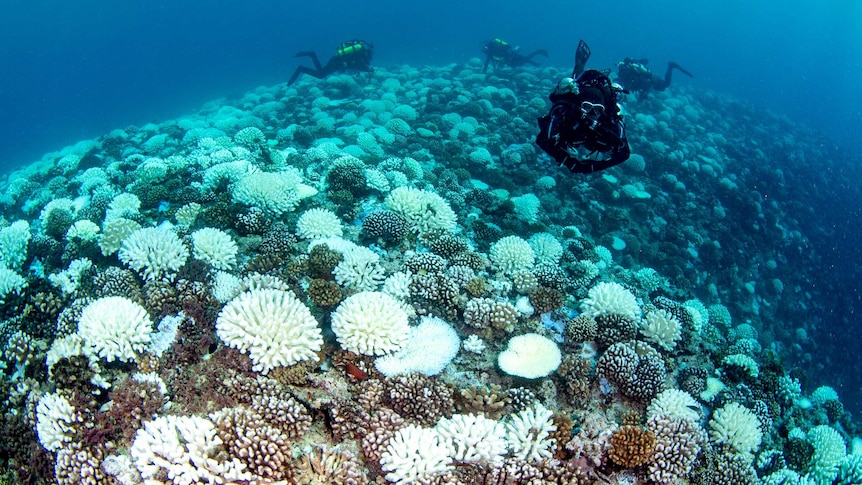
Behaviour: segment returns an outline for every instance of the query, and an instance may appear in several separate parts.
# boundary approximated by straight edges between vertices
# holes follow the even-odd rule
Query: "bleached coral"
[[[191,234],[193,250],[193,257],[208,264],[213,268],[219,270],[225,270],[233,268],[236,264],[236,258],[238,251],[238,247],[231,236],[222,230],[213,228],[203,228],[195,231]]]
[[[731,365],[742,369],[751,377],[756,379],[759,375],[759,368],[755,360],[749,356],[742,354],[733,354],[727,356],[722,359],[722,365],[726,366]]]
[[[537,264],[557,264],[563,253],[563,249],[562,245],[552,234],[546,233],[537,233],[529,238],[528,242],[533,251]]]
[[[36,406],[36,430],[38,439],[44,448],[52,452],[57,452],[67,443],[71,442],[74,437],[74,426],[81,421],[81,416],[67,399],[58,392],[42,395]]]
[[[79,287],[84,277],[93,267],[92,262],[86,258],[79,258],[70,262],[68,268],[60,272],[48,275],[48,279],[52,285],[59,289],[66,295],[71,295],[75,293]]]
[[[646,415],[647,419],[662,415],[668,416],[677,419],[686,419],[695,422],[699,422],[701,415],[701,408],[699,403],[687,392],[677,389],[668,389],[658,394],[650,403],[647,408]]]
[[[678,319],[669,312],[663,309],[659,309],[648,312],[640,324],[640,331],[647,341],[651,342],[668,351],[673,350],[682,336],[682,328]]]
[[[847,452],[846,445],[840,433],[830,426],[824,425],[818,425],[809,430],[807,434],[807,440],[813,445],[814,451],[806,477],[810,482],[818,484],[832,484],[839,471],[839,467]]]
[[[457,217],[448,202],[433,191],[404,186],[393,189],[385,200],[385,204],[388,208],[404,217],[414,232],[422,233],[437,229],[447,231],[453,231],[457,223]]]
[[[230,273],[222,271],[217,271],[212,277],[211,294],[221,303],[226,303],[238,295],[242,290],[240,278]]]
[[[474,463],[494,465],[502,463],[510,445],[506,437],[506,427],[498,421],[487,418],[483,415],[461,414],[456,414],[449,418],[442,418],[435,426],[436,431],[443,439],[448,449],[449,456],[455,461],[461,463]]]
[[[196,416],[160,416],[146,423],[137,433],[129,451],[136,467],[146,483],[159,483],[160,477],[168,477],[172,483],[179,485],[189,485],[199,483],[234,483],[241,480],[249,480],[253,478],[238,457],[229,458],[213,423],[208,419]]]
[[[532,269],[535,262],[535,255],[529,243],[523,239],[513,235],[502,238],[490,246],[490,259],[497,269],[506,274],[513,274],[517,272]]]
[[[154,227],[149,227],[136,230],[124,240],[119,251],[119,259],[144,277],[149,280],[158,279],[176,272],[185,264],[189,254],[189,250],[173,232]]]
[[[105,224],[118,218],[133,218],[139,214],[141,203],[140,199],[133,194],[125,193],[121,193],[114,197],[108,207],[104,221]]]
[[[562,362],[562,355],[556,343],[541,335],[533,333],[523,334],[510,339],[505,350],[498,355],[498,364],[501,370],[508,374],[529,379],[544,377],[555,371]]]
[[[723,444],[729,446],[742,455],[750,455],[757,451],[761,443],[762,435],[758,418],[752,411],[735,402],[730,402],[714,412],[708,424],[710,440],[717,444]]]
[[[142,227],[139,223],[133,220],[119,217],[110,221],[106,221],[103,225],[103,229],[100,235],[98,244],[104,256],[110,256],[117,252],[121,247],[122,243],[128,236]]]
[[[251,172],[245,175],[233,185],[231,192],[234,201],[250,206],[260,208],[270,215],[277,216],[293,210],[303,198],[313,195],[303,183],[303,179],[297,169],[291,169],[272,173],[260,171]]]
[[[30,226],[28,222],[24,220],[18,220],[7,226],[0,229],[0,267],[5,266],[11,269],[20,269],[26,259],[28,244],[31,238]]]
[[[313,208],[304,212],[299,218],[297,222],[296,233],[300,238],[307,239],[313,239],[333,237],[341,237],[343,233],[341,221],[336,214],[327,209],[317,208]]]
[[[342,286],[359,291],[369,291],[376,290],[383,282],[385,277],[383,268],[379,263],[379,256],[368,248],[357,246],[351,250],[343,252],[343,259],[335,268],[333,272],[337,283]]]
[[[387,481],[400,484],[416,483],[420,480],[427,479],[444,472],[450,468],[451,460],[446,442],[434,429],[424,428],[414,425],[409,425],[400,429],[390,438],[380,459],[381,469],[386,473],[385,477]]]
[[[97,355],[109,362],[116,360],[127,362],[135,360],[140,353],[146,351],[151,339],[152,321],[144,308],[136,302],[124,297],[111,296],[101,298],[90,303],[83,309],[78,324],[78,335],[83,339],[85,353]]]
[[[417,372],[430,376],[437,375],[454,359],[460,347],[460,340],[453,327],[440,318],[426,316],[421,319],[419,325],[410,329],[410,335],[403,348],[393,353],[375,359],[375,368],[387,377],[413,372]]]
[[[474,334],[468,337],[462,342],[462,346],[465,351],[473,353],[478,354],[482,353],[486,348],[486,344],[481,338]]]
[[[381,355],[399,350],[405,345],[410,333],[408,322],[408,316],[399,302],[390,296],[380,292],[359,292],[342,301],[331,315],[332,329],[341,347],[346,350],[365,355]]]
[[[517,459],[530,462],[551,458],[552,450],[556,440],[550,436],[557,429],[552,420],[553,413],[540,404],[536,403],[511,416],[509,420],[505,425],[507,438],[513,455]]]
[[[637,321],[641,316],[641,310],[635,297],[630,291],[618,283],[612,282],[601,282],[594,286],[589,290],[588,297],[582,301],[581,306],[582,315],[593,318],[604,315],[619,315],[627,317]]]
[[[0,300],[1,300],[11,293],[20,294],[20,291],[28,285],[27,280],[11,269],[0,266]]]
[[[100,229],[98,225],[88,220],[79,220],[74,223],[67,231],[65,235],[65,239],[70,242],[76,240],[86,242],[93,241],[97,239]]]
[[[531,193],[527,193],[520,196],[514,197],[510,200],[512,201],[515,215],[522,220],[529,223],[535,223],[538,217],[541,204],[537,196]]]
[[[216,321],[216,330],[220,338],[228,345],[248,354],[253,363],[253,370],[266,374],[275,367],[288,366],[301,361],[316,359],[316,354],[323,345],[322,332],[310,311],[292,292],[270,289],[261,289],[244,292],[232,300],[222,309]]]

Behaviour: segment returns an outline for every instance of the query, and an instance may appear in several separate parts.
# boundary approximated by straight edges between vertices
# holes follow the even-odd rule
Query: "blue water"
[[[359,36],[375,42],[377,64],[463,62],[477,55],[482,42],[497,35],[528,50],[545,47],[550,53],[549,64],[569,66],[578,37],[588,39],[593,49],[592,67],[610,67],[625,56],[648,56],[657,72],[670,60],[676,60],[697,77],[678,81],[733,94],[826,132],[835,140],[853,147],[862,118],[862,99],[855,87],[862,74],[862,4],[853,0],[818,2],[796,0],[696,2],[666,0],[603,2],[564,1],[532,2],[510,0],[461,2],[415,2],[387,0],[368,2],[323,1],[311,2],[260,0],[250,3],[223,1],[181,1],[113,2],[98,0],[59,2],[13,0],[6,3],[0,27],[0,162],[15,166],[37,159],[45,152],[125,126],[176,117],[212,99],[285,80],[296,65],[292,55],[299,50],[316,49],[324,60],[342,40]]]
[[[545,47],[550,53],[547,64],[569,67],[578,38],[587,39],[593,50],[590,67],[609,68],[626,56],[649,57],[657,73],[672,59],[696,75],[693,79],[677,76],[675,82],[728,93],[824,132],[833,142],[857,154],[862,116],[862,98],[856,86],[862,77],[862,3],[855,0],[806,1],[782,0],[699,2],[677,0],[627,1],[447,1],[421,2],[385,0],[362,2],[323,0],[312,2],[261,0],[240,3],[221,0],[117,2],[94,0],[63,2],[9,0],[0,19],[0,167],[2,171],[39,159],[43,153],[119,128],[178,117],[215,98],[235,95],[261,85],[285,82],[297,64],[292,54],[300,50],[317,50],[325,60],[342,40],[361,37],[376,44],[375,65],[460,63],[478,55],[484,40],[498,36],[529,51]],[[811,336],[834,358],[822,371],[840,369],[859,377],[858,339],[842,338],[857,332],[861,297],[859,289],[859,200],[856,196],[857,159],[846,159],[829,168],[841,182],[821,189],[836,205],[818,208],[821,238],[815,247],[800,249],[821,252],[828,264],[822,274],[826,285],[840,289],[833,314],[821,316],[830,335]]]

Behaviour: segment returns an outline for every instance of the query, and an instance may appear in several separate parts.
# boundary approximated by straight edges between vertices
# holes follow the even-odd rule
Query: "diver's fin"
[[[683,73],[684,74],[690,77],[693,77],[693,75],[678,64],[672,61],[670,62],[669,63],[669,67],[672,69],[676,69]]]
[[[577,49],[574,69],[572,75],[572,77],[576,79],[584,72],[586,64],[591,54],[590,48],[589,47],[584,40],[580,40]]]

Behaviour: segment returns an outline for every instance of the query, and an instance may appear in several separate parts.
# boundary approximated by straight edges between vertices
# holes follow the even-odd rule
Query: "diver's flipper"
[[[669,63],[669,68],[672,69],[676,69],[683,73],[684,74],[690,77],[693,77],[693,75],[678,64],[672,61],[670,62]]]
[[[297,53],[294,57],[310,57],[313,63],[316,70],[322,72],[323,68],[315,52],[313,51],[302,51]]]
[[[576,54],[575,64],[573,72],[572,77],[576,79],[584,72],[586,64],[591,54],[590,48],[589,47],[584,40],[580,40],[578,46]]]

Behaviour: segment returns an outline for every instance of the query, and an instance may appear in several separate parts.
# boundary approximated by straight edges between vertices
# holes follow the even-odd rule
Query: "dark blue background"
[[[445,1],[423,2],[384,0],[352,2],[328,0],[309,2],[262,0],[241,3],[218,0],[143,1],[139,2],[14,0],[5,4],[0,28],[0,166],[19,165],[84,138],[93,138],[114,128],[177,117],[214,98],[284,81],[296,65],[292,56],[297,50],[314,49],[325,59],[342,40],[358,36],[375,42],[377,65],[463,62],[477,54],[482,41],[498,35],[528,50],[543,47],[551,52],[549,63],[568,67],[577,38],[587,38],[593,49],[592,67],[610,67],[624,56],[648,56],[659,73],[668,60],[675,60],[696,74],[696,79],[678,81],[727,92],[830,133],[835,140],[851,145],[862,122],[862,98],[854,88],[862,73],[862,4],[853,0],[832,0],[828,2],[731,0],[723,2],[668,0],[606,2],[562,1]]]

